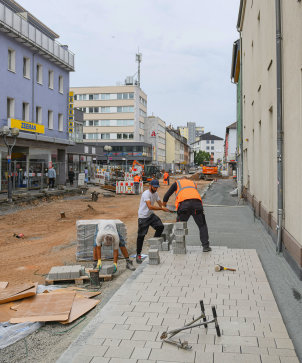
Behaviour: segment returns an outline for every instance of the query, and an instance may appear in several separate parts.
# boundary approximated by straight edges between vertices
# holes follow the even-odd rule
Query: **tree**
[[[201,151],[201,150],[197,152],[194,152],[194,163],[198,165],[202,164],[206,161],[209,161],[210,159],[210,153],[209,153],[205,151]]]

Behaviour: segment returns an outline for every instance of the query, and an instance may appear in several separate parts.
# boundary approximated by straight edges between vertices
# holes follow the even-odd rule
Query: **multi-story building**
[[[187,122],[187,126],[182,126],[178,127],[178,129],[180,132],[181,136],[185,137],[188,141],[189,146],[190,145],[197,141],[204,132],[204,127],[196,126],[196,123],[194,122]]]
[[[237,139],[237,121],[226,127],[225,143],[224,148],[224,163],[229,175],[232,175],[233,171],[236,170],[237,161],[236,161]]]
[[[152,157],[152,162],[157,165],[158,165],[163,169],[165,168],[166,156],[166,123],[158,117],[152,116],[148,116],[145,120],[145,140],[147,143],[152,145],[153,154]]]
[[[204,127],[202,127],[196,126],[195,131],[195,141],[197,141],[202,135],[203,133],[204,135],[204,129],[205,131]]]
[[[72,87],[71,90],[74,94],[74,106],[84,112],[84,139],[85,143],[97,143],[106,146],[111,146],[112,150],[104,155],[104,163],[106,160],[106,155],[108,155],[113,164],[125,165],[125,159],[151,162],[151,145],[145,143],[145,117],[147,117],[147,95],[135,84],[128,84],[121,86],[87,87]]]
[[[213,162],[218,163],[222,162],[223,158],[224,150],[224,140],[221,138],[208,132],[208,133],[203,134],[198,141],[194,142],[192,145],[194,152],[203,151],[210,153],[211,157],[215,161]]]
[[[187,143],[187,139],[182,136],[181,135],[179,130],[175,130],[170,126],[166,128],[166,168],[171,169],[173,173],[177,170],[182,170],[187,169],[190,163],[190,156],[189,147]]]
[[[56,40],[59,36],[15,1],[11,0],[0,0],[0,127],[6,126],[19,128],[19,133],[12,155],[13,188],[18,187],[35,187],[45,176],[45,171],[51,162],[57,169],[57,181],[65,184],[66,176],[66,148],[70,144],[68,132],[68,106],[69,72],[74,70],[74,54],[69,51],[67,46],[59,44]],[[0,165],[1,189],[7,189],[7,156],[8,150],[0,136]]]
[[[284,256],[296,272],[302,280],[302,210],[301,206],[302,194],[302,169],[301,165],[302,145],[301,139],[302,119],[301,97],[302,91],[302,72],[301,68],[302,60],[302,1],[248,0],[241,0],[238,18],[237,27],[241,37],[241,80],[243,135],[243,184],[246,191],[247,198],[255,210],[255,215],[259,216],[276,242],[278,251],[282,250]]]

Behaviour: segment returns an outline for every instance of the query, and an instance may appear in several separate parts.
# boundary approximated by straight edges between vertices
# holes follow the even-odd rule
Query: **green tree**
[[[209,153],[205,151],[197,151],[199,152],[194,152],[194,163],[198,165],[202,164],[206,161],[209,161],[210,159],[210,153]]]

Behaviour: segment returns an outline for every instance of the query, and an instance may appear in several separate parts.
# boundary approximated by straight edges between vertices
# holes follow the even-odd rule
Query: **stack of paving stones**
[[[174,224],[172,223],[164,223],[164,230],[161,237],[165,240],[164,241],[162,244],[162,251],[169,251],[170,249],[170,245],[173,239],[173,228]]]
[[[80,278],[82,273],[83,269],[81,265],[75,265],[73,266],[56,266],[52,267],[48,275],[48,280],[54,280],[52,281],[61,280],[68,280]]]
[[[76,222],[77,234],[77,248],[76,257],[77,261],[89,261],[93,260],[93,247],[97,226],[102,220],[97,219],[93,220],[79,220]],[[123,237],[126,242],[127,240],[127,229],[124,223],[119,220],[112,220],[116,223],[117,230]],[[101,251],[103,258],[113,258],[113,251],[112,246],[102,246]]]
[[[148,240],[149,248],[152,249],[156,249],[160,251],[162,251],[162,245],[164,241],[164,238],[162,237],[154,237],[149,239]]]
[[[149,249],[149,264],[152,265],[156,265],[160,264],[160,260],[159,251],[158,249],[152,248],[153,249]]]
[[[174,239],[172,242],[172,246],[173,254],[186,254],[186,246],[185,237],[188,233],[187,224],[187,222],[176,222],[174,225],[174,230],[173,230],[175,237],[174,235]]]

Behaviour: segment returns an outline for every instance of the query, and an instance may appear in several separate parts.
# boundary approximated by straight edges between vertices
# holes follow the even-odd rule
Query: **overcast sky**
[[[99,86],[114,85],[125,80],[126,76],[133,75],[138,71],[134,56],[139,48],[143,55],[141,67],[141,87],[148,97],[148,114],[158,116],[175,127],[192,120],[199,126],[204,126],[206,131],[224,137],[226,126],[236,121],[235,87],[230,81],[230,71],[233,42],[238,38],[236,24],[240,0],[82,0],[17,0],[20,4],[53,30],[60,35],[59,42],[68,45],[70,50],[75,53],[76,71],[71,74],[71,86]]]

